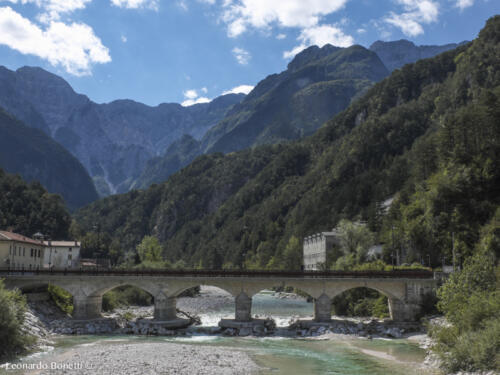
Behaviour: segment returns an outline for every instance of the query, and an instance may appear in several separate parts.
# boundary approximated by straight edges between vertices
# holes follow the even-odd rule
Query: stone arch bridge
[[[334,271],[245,271],[157,270],[140,271],[132,270],[94,270],[90,271],[74,270],[40,270],[32,272],[0,270],[0,278],[3,278],[7,288],[17,288],[24,290],[52,284],[64,289],[73,296],[74,307],[73,318],[80,320],[95,319],[101,317],[102,296],[108,291],[120,286],[130,285],[145,290],[154,297],[154,319],[159,322],[166,322],[178,320],[176,313],[176,298],[185,290],[202,285],[216,286],[230,293],[235,299],[235,322],[251,322],[252,297],[262,290],[280,286],[289,286],[294,287],[310,295],[314,300],[314,320],[318,322],[328,322],[331,318],[331,306],[333,298],[343,292],[353,288],[364,287],[373,289],[388,297],[389,309],[391,318],[396,321],[413,321],[418,317],[425,294],[434,292],[437,282],[432,272],[417,270],[340,272]]]

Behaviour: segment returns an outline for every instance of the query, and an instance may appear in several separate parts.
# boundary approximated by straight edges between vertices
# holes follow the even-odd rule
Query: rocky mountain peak
[[[296,55],[292,61],[288,64],[287,68],[291,71],[295,71],[301,68],[311,62],[320,59],[329,55],[341,49],[340,47],[336,47],[330,44],[326,44],[321,48],[315,45],[307,48],[302,51]]]

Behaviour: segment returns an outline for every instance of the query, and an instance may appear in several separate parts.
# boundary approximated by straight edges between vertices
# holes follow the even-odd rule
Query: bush
[[[372,316],[380,318],[388,317],[389,315],[388,304],[387,297],[374,290],[366,288],[357,288],[346,291],[335,297],[332,302],[333,308],[336,315],[345,316]]]
[[[48,285],[48,292],[51,299],[64,313],[71,314],[73,311],[73,299],[72,295],[67,292],[63,289],[57,286],[53,285]]]
[[[430,334],[437,341],[432,350],[440,357],[444,369],[451,372],[462,371],[473,371],[500,370],[500,293],[496,276],[499,267],[495,270],[493,254],[487,251],[480,251],[467,260],[462,271],[451,275],[447,282],[438,291],[439,302],[438,306],[452,325],[444,327],[435,327],[430,330]]]
[[[24,321],[24,314],[26,310],[26,299],[18,290],[14,291],[5,290],[3,280],[0,280],[0,359],[3,359],[10,355],[16,354],[24,351],[27,346],[34,343],[35,338],[27,334],[22,331],[22,325]]]

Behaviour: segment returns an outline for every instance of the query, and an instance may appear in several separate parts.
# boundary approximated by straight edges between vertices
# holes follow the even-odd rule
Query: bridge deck
[[[367,278],[412,279],[433,279],[434,275],[432,271],[424,270],[404,270],[382,271],[300,271],[278,270],[172,270],[163,270],[149,269],[145,270],[127,269],[122,270],[94,269],[54,269],[26,270],[0,269],[0,275],[7,276],[31,275],[58,276],[65,275],[89,277],[94,276],[135,276],[142,277],[146,276],[165,277],[254,277],[263,278],[261,277],[297,278]]]

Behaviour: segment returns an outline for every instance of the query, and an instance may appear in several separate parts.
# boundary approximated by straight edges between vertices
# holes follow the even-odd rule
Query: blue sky
[[[209,100],[229,91],[246,92],[265,76],[282,71],[295,53],[310,45],[329,43],[340,46],[360,44],[368,47],[373,41],[407,39],[419,44],[442,44],[474,39],[489,17],[500,13],[500,0],[0,0],[0,64],[14,70],[25,65],[38,66],[64,77],[76,91],[87,95],[96,102],[108,102],[116,99],[127,98],[153,105],[165,102],[179,102],[188,105]]]

